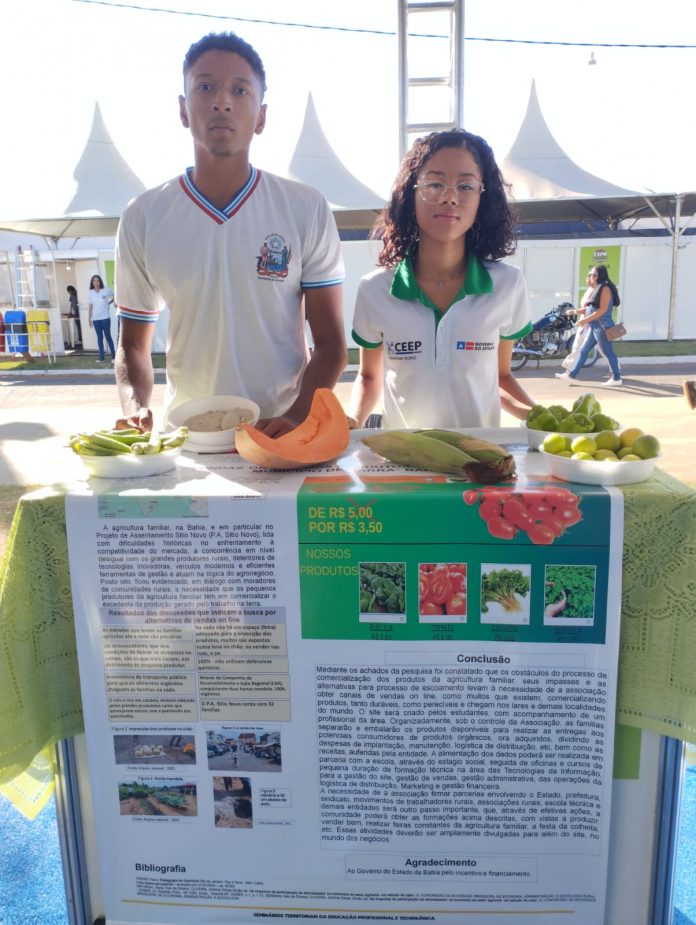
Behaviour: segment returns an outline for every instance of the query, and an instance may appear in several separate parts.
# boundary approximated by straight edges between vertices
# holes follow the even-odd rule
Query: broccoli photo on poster
[[[594,565],[547,565],[545,571],[544,602],[544,624],[551,625],[561,622],[568,624],[585,625],[593,624],[595,611],[596,568]]]
[[[360,613],[366,615],[379,615],[379,619],[384,619],[385,615],[390,615],[402,618],[400,622],[405,621],[406,605],[405,585],[406,569],[404,562],[373,562],[359,564],[360,598]]]

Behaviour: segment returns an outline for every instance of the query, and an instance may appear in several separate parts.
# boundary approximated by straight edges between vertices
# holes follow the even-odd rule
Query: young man
[[[164,304],[169,308],[167,360],[167,410],[191,398],[217,394],[243,395],[261,406],[262,427],[270,437],[285,433],[304,420],[316,387],[334,387],[347,359],[342,316],[343,267],[338,233],[327,203],[316,190],[255,169],[248,160],[251,141],[262,132],[266,121],[265,72],[260,58],[251,46],[233,33],[209,34],[190,47],[184,62],[184,95],[179,97],[181,122],[194,138],[194,165],[185,174],[139,196],[123,212],[117,237],[115,294],[122,326],[115,371],[125,420],[148,430],[153,422],[150,406],[153,382],[151,348],[154,324]],[[305,332],[305,315],[315,344],[310,359]]]

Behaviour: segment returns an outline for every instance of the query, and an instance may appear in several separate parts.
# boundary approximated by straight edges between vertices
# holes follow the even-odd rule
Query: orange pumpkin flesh
[[[347,448],[350,439],[347,418],[338,399],[330,389],[320,388],[315,391],[310,410],[305,420],[293,430],[277,438],[270,438],[248,423],[242,425],[236,434],[235,442],[238,453],[247,461],[261,467],[275,469],[292,469],[315,465],[335,459]]]

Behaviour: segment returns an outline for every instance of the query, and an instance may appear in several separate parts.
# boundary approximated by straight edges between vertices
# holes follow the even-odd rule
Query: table
[[[696,492],[658,469],[650,481],[624,488],[625,522],[621,631],[617,717],[621,724],[696,743],[696,569]],[[76,655],[66,537],[63,487],[52,487],[25,496],[18,505],[0,574],[0,755],[0,783],[10,781],[27,768],[42,748],[84,730]]]

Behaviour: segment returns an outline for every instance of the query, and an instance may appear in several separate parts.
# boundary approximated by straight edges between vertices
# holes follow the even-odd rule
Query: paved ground
[[[49,374],[25,376],[0,375],[0,485],[52,484],[82,477],[81,463],[64,447],[66,437],[75,430],[109,426],[119,413],[112,371],[106,370],[100,374],[59,376]],[[625,360],[623,364],[624,387],[614,390],[601,387],[607,369],[603,362],[586,371],[580,387],[572,387],[554,377],[561,367],[554,364],[529,365],[517,374],[531,395],[542,404],[570,401],[584,390],[595,392],[607,412],[625,425],[637,426],[659,437],[663,448],[662,468],[684,481],[696,483],[696,412],[689,410],[682,391],[682,379],[696,377],[696,361],[653,365]],[[336,389],[343,403],[348,400],[354,374],[347,371]],[[159,373],[155,389],[155,407],[162,403],[164,376]],[[503,424],[515,424],[514,419],[508,417]]]

